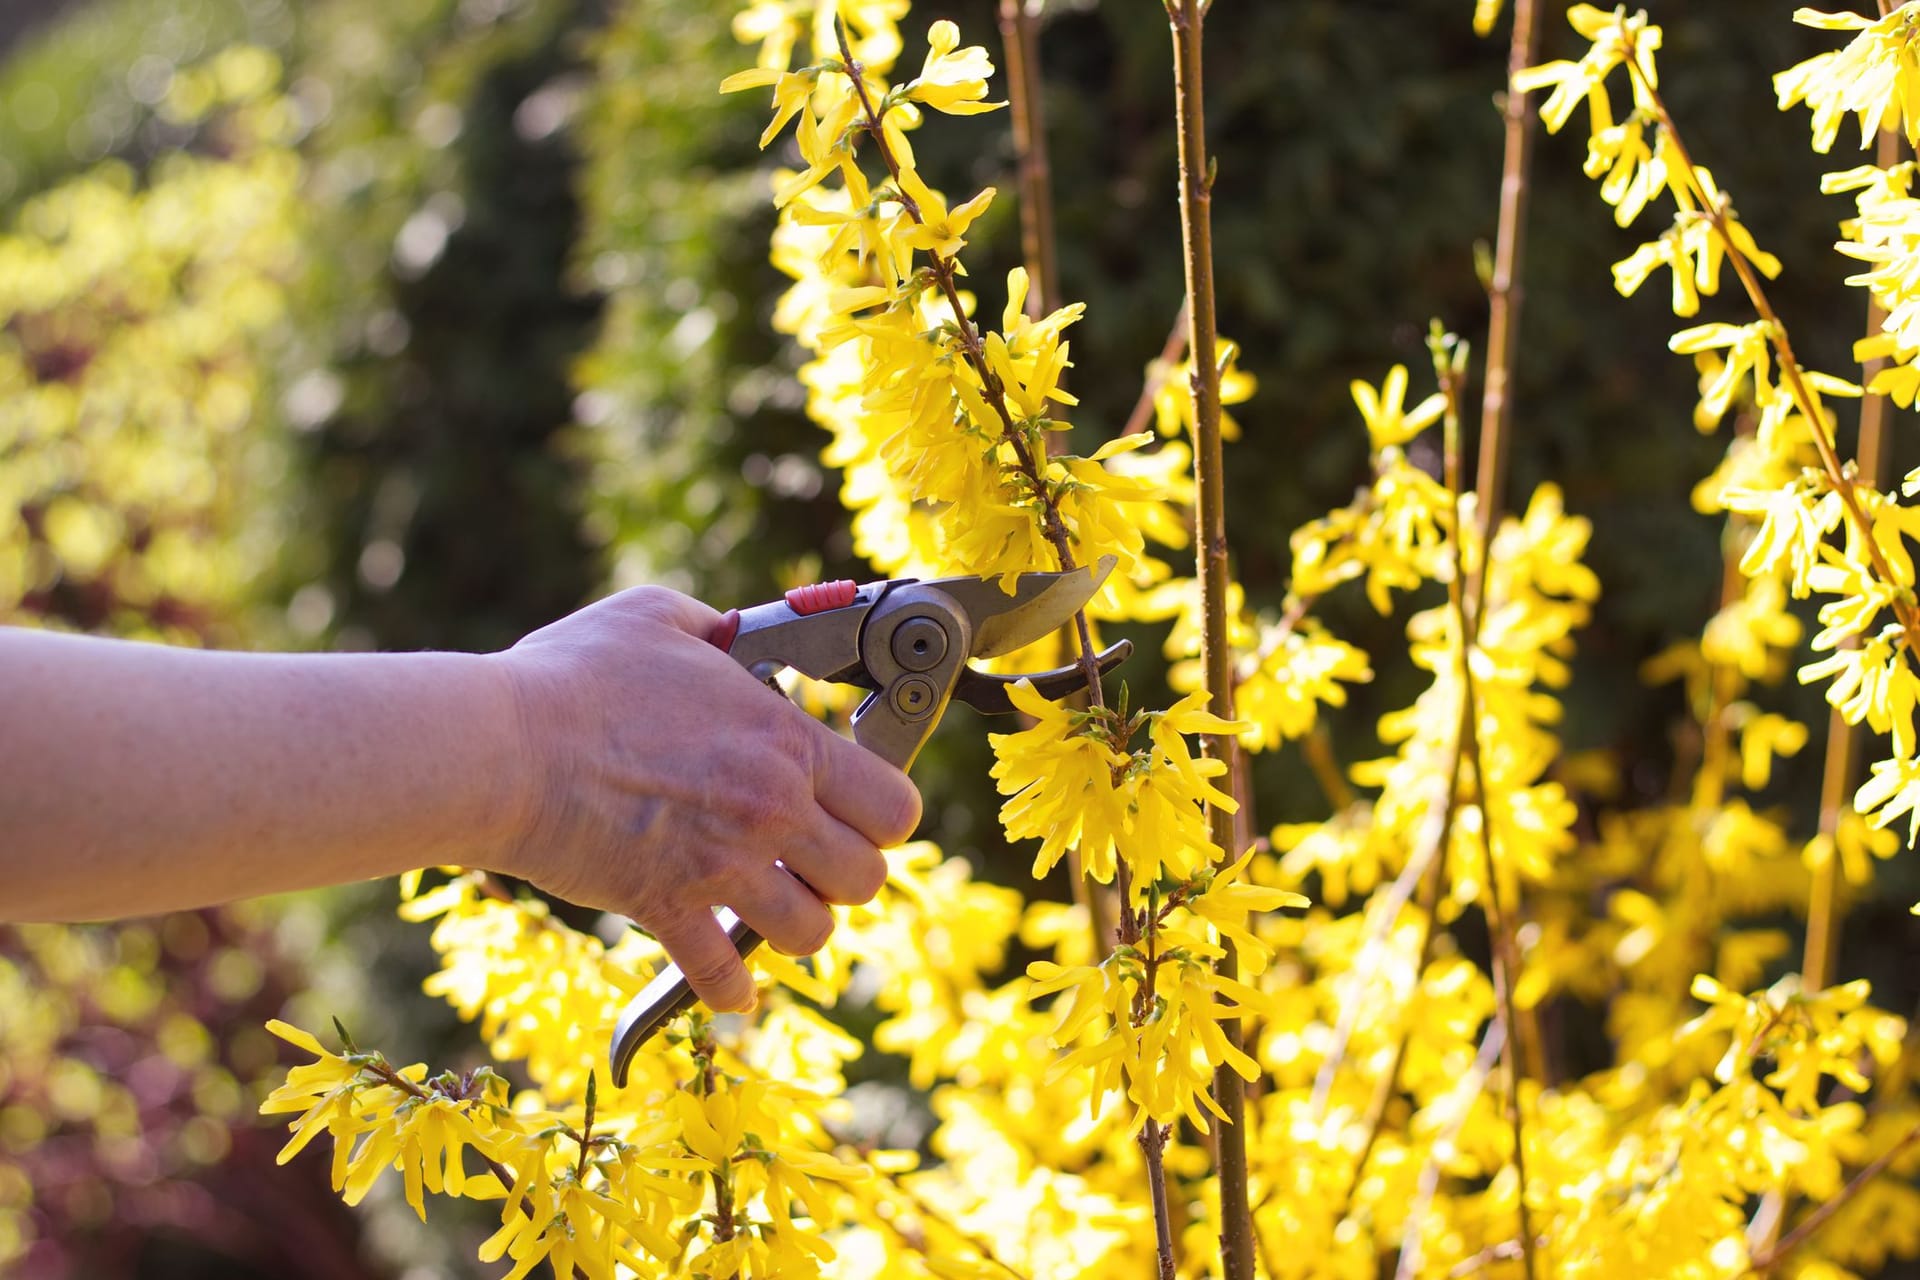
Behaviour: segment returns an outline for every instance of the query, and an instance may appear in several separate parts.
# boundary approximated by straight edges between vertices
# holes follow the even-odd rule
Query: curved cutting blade
[[[973,628],[972,658],[992,658],[1011,653],[1037,641],[1066,623],[1094,596],[1117,562],[1111,554],[1091,564],[1066,573],[1031,573],[1019,575],[1013,593],[1003,592],[997,579],[945,578],[928,583],[949,595],[968,612]]]

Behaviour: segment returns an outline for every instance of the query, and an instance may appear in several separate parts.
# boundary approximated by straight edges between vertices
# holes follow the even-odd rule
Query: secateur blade
[[[1035,692],[1049,701],[1057,701],[1088,688],[1086,669],[1077,662],[1049,670],[1011,675],[995,675],[971,669],[962,672],[951,695],[953,700],[963,702],[982,714],[1011,714],[1017,710],[1008,693],[1010,687],[1022,680],[1030,682]],[[1129,657],[1133,647],[1131,641],[1122,639],[1096,655],[1095,662],[1101,676],[1105,676]]]
[[[941,579],[936,584],[968,612],[974,627],[971,657],[994,659],[1036,642],[1065,624],[1095,595],[1116,564],[1116,557],[1108,554],[1095,563],[1062,573],[1029,573],[1020,575],[1013,593],[1003,591],[996,580],[972,578]]]

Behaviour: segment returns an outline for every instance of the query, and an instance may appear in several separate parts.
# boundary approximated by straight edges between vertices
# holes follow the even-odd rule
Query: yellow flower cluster
[[[1123,1091],[1135,1107],[1135,1125],[1148,1118],[1164,1123],[1182,1117],[1203,1134],[1211,1131],[1207,1113],[1226,1119],[1209,1092],[1215,1070],[1225,1064],[1249,1081],[1260,1077],[1260,1064],[1229,1042],[1219,1026],[1220,1017],[1279,1010],[1251,984],[1216,973],[1220,937],[1235,942],[1249,975],[1258,975],[1267,965],[1267,947],[1250,929],[1251,915],[1308,903],[1301,895],[1240,882],[1253,855],[1251,851],[1217,875],[1209,869],[1172,889],[1163,905],[1157,893],[1148,898],[1154,926],[1142,944],[1117,947],[1101,964],[1066,966],[1040,960],[1029,967],[1033,998],[1072,989],[1052,1039],[1072,1048],[1059,1067],[1087,1067],[1096,1073],[1096,1096]]]
[[[1190,450],[1174,437],[1192,431],[1191,365],[1161,371],[1154,407],[1161,436],[1126,436],[1081,459],[1056,452],[1054,437],[1074,399],[1059,387],[1078,304],[1031,319],[1026,272],[1011,272],[999,332],[976,325],[957,256],[992,190],[952,207],[918,177],[908,137],[922,110],[983,109],[990,63],[946,22],[935,22],[920,77],[889,88],[885,64],[823,35],[816,19],[812,67],[785,70],[794,35],[756,26],[774,52],[726,88],[774,87],[772,140],[791,118],[806,171],[777,180],[775,262],[795,278],[776,319],[814,357],[802,372],[812,417],[833,435],[824,460],[841,468],[859,549],[883,569],[1008,576],[1113,554],[1121,565],[1091,611],[1104,620],[1175,615],[1190,634],[1196,588],[1176,577],[1148,542],[1175,549],[1187,543]],[[1071,1049],[1080,1040],[1102,1047],[1093,1092],[1057,1073],[1044,1085],[1047,1096],[1085,1098],[1098,1132],[1125,1137],[1104,1097],[1126,1092],[1140,1120],[1204,1119],[1211,1069],[1231,1056],[1219,1019],[1238,1015],[1251,992],[1213,977],[1220,937],[1244,936],[1256,971],[1263,957],[1244,915],[1292,899],[1278,890],[1237,885],[1202,818],[1202,802],[1233,806],[1216,782],[1224,765],[1193,756],[1188,734],[1255,730],[1208,715],[1198,694],[1163,712],[1063,708],[1020,688],[1013,695],[1031,727],[992,738],[1008,836],[1038,839],[1037,875],[1073,851],[1076,874],[1126,885],[1121,910],[1146,913],[1137,951],[1085,955],[1086,925],[1049,929],[1059,960],[1031,990],[1019,982],[960,1013],[1008,1017],[1020,1004],[1071,985],[1077,993],[1056,1040]],[[1309,653],[1278,645],[1260,673],[1277,698],[1338,699],[1337,678],[1365,678],[1365,661],[1326,644]],[[1006,1059],[1031,1065],[1041,1038],[1027,1012],[987,1034]],[[1222,348],[1223,400],[1237,402],[1253,392],[1228,343]],[[851,159],[860,140],[878,149],[887,180],[874,187]],[[914,1051],[915,1082],[928,1080],[931,1053]],[[969,1162],[962,1149],[946,1148],[950,1169]],[[974,1103],[954,1119],[999,1113]],[[1063,1173],[1080,1168],[1080,1156],[1051,1166]]]
[[[462,873],[402,904],[408,918],[439,917],[433,939],[443,967],[426,985],[469,1018],[479,1018],[496,1058],[518,1061],[534,1086],[510,1095],[507,1081],[490,1070],[429,1078],[424,1065],[395,1069],[376,1053],[329,1053],[307,1032],[274,1023],[275,1033],[317,1056],[265,1102],[266,1113],[297,1113],[283,1162],[323,1131],[333,1139],[333,1184],[351,1204],[359,1201],[385,1170],[400,1171],[407,1202],[424,1218],[426,1193],[500,1202],[500,1229],[480,1250],[481,1261],[511,1259],[513,1278],[546,1261],[556,1275],[604,1278],[629,1274],[809,1276],[836,1255],[824,1229],[840,1217],[835,1195],[820,1186],[869,1176],[861,1166],[836,1156],[823,1120],[846,1085],[840,1065],[859,1052],[858,1043],[801,1006],[782,1003],[755,1028],[724,1036],[702,1017],[635,1062],[626,1088],[601,1092],[595,1073],[614,1014],[661,955],[652,940],[631,933],[612,949],[552,919],[541,903],[509,897],[479,873]],[[492,1170],[481,1174],[463,1164],[466,1150]],[[682,1229],[703,1211],[706,1230]]]
[[[1906,629],[1913,620],[1913,562],[1905,543],[1920,526],[1920,516],[1838,468],[1833,446],[1834,420],[1821,395],[1857,397],[1861,389],[1850,381],[1798,367],[1780,323],[1755,295],[1761,316],[1749,324],[1714,323],[1683,330],[1670,343],[1675,351],[1697,356],[1704,373],[1696,423],[1710,429],[1736,404],[1753,406],[1754,422],[1698,496],[1706,503],[1759,520],[1740,565],[1750,582],[1743,601],[1729,603],[1717,658],[1750,679],[1773,669],[1772,648],[1785,649],[1798,640],[1798,625],[1785,611],[1785,597],[1825,596],[1813,649],[1831,655],[1800,667],[1803,682],[1830,679],[1826,696],[1848,721],[1894,735],[1892,756],[1878,762],[1855,803],[1883,826],[1920,805],[1920,772],[1912,723],[1915,678]],[[1569,19],[1594,45],[1577,76],[1562,62],[1524,73],[1515,84],[1558,86],[1543,113],[1551,129],[1564,121],[1575,96],[1585,94],[1594,116],[1593,155],[1610,125],[1603,82],[1607,71],[1631,61],[1636,111],[1658,127],[1669,162],[1660,165],[1660,186],[1676,200],[1678,227],[1694,235],[1700,291],[1706,292],[1726,254],[1743,261],[1743,281],[1757,291],[1749,271],[1772,276],[1779,264],[1755,247],[1705,169],[1687,164],[1657,91],[1653,60],[1659,30],[1636,18],[1576,5]],[[1795,20],[1828,29],[1859,28],[1863,32],[1847,50],[1815,57],[1776,78],[1783,108],[1804,100],[1815,106],[1815,146],[1823,152],[1831,145],[1839,114],[1858,111],[1864,126],[1895,118],[1902,84],[1920,90],[1914,71],[1901,62],[1915,10],[1907,4],[1879,22],[1800,10]],[[1904,200],[1904,179],[1858,168],[1828,181],[1829,188],[1858,190],[1861,215],[1844,249],[1881,267],[1852,281],[1872,287],[1891,312],[1901,304],[1896,241],[1920,220],[1920,206]],[[1890,315],[1883,336],[1864,342],[1862,354],[1885,354],[1904,364],[1896,320]],[[1691,316],[1697,303],[1676,293],[1674,312]],[[1633,291],[1621,265],[1615,275],[1623,293]],[[1872,389],[1888,390],[1901,381],[1898,372]],[[1909,838],[1920,837],[1920,815],[1915,815]]]
[[[1823,30],[1852,30],[1860,33],[1845,48],[1816,55],[1774,77],[1774,87],[1782,111],[1804,102],[1812,109],[1812,146],[1822,156],[1830,151],[1846,115],[1857,116],[1863,148],[1883,129],[1903,131],[1910,145],[1920,145],[1920,100],[1913,95],[1912,84],[1916,13],[1915,5],[1903,2],[1874,19],[1851,12],[1828,13],[1809,8],[1796,9],[1794,22]]]
[[[973,321],[973,297],[960,291],[958,258],[970,228],[996,196],[991,187],[952,207],[917,174],[908,137],[927,110],[969,115],[1003,105],[985,101],[992,64],[979,46],[962,48],[952,22],[935,23],[920,76],[894,88],[883,79],[890,61],[855,52],[857,76],[842,58],[829,7],[819,7],[813,64],[794,72],[769,60],[794,33],[784,26],[765,38],[762,66],[728,78],[727,91],[773,86],[775,110],[763,147],[792,123],[805,170],[778,178],[774,202],[783,209],[773,260],[796,281],[776,311],[776,326],[794,335],[814,357],[802,372],[811,416],[834,435],[824,459],[843,471],[843,497],[855,512],[856,549],[884,572],[961,572],[1009,579],[1024,571],[1056,568],[1062,550],[1084,559],[1112,550],[1123,556],[1122,579],[1155,575],[1138,528],[1155,517],[1137,510],[1164,501],[1149,480],[1102,466],[1122,445],[1084,459],[1049,455],[1048,434],[1064,428],[1052,415],[1076,401],[1059,385],[1070,360],[1065,332],[1084,310],[1075,304],[1036,320],[1024,314],[1028,283],[1024,269],[1011,272],[1000,331],[984,331]],[[869,136],[884,155],[887,179],[875,187],[855,160],[854,141]],[[872,39],[892,23],[884,12],[855,8],[847,20]]]

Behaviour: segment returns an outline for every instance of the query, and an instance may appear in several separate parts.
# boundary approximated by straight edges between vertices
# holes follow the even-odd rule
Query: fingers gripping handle
[[[618,1087],[625,1087],[632,1060],[638,1051],[665,1023],[687,1010],[698,999],[677,966],[669,963],[622,1012],[616,1026],[611,1049],[611,1069],[613,1082]],[[761,944],[763,939],[731,910],[722,908],[716,917],[726,931],[729,940],[743,959]]]
[[[611,1072],[615,1086],[624,1088],[633,1058],[639,1050],[665,1023],[685,1012],[698,998],[678,966],[670,962],[619,1015],[611,1045]],[[715,915],[742,960],[763,943],[762,937],[730,910],[723,908]],[[742,622],[739,609],[729,609],[721,618],[707,638],[721,652],[731,652]]]
[[[938,589],[906,587],[875,612],[881,624],[868,631],[864,609],[858,616],[847,607],[861,601],[861,589],[848,580],[789,591],[782,604],[756,607],[745,620],[738,609],[724,613],[707,639],[772,685],[769,669],[788,665],[818,677],[840,668],[858,651],[857,667],[881,686],[854,715],[854,740],[904,771],[909,767],[945,707],[972,647],[971,627],[964,610]],[[623,1011],[617,1023],[611,1050],[612,1079],[623,1088],[635,1053],[669,1020],[688,1009],[697,998],[677,965],[669,963]],[[744,960],[763,939],[731,911],[718,913],[731,941]]]

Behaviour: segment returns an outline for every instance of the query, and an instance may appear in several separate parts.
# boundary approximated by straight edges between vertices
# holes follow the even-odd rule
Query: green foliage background
[[[759,95],[721,98],[717,81],[749,58],[726,34],[731,0],[94,0],[43,26],[0,64],[0,218],[112,156],[140,171],[193,139],[152,110],[172,73],[238,41],[275,51],[302,119],[301,259],[289,317],[260,343],[272,391],[252,428],[288,451],[284,483],[260,495],[285,533],[234,643],[403,648],[498,648],[611,586],[660,580],[723,606],[765,598],[797,577],[857,575],[785,349],[768,324],[783,279],[766,263],[767,206]],[[1222,325],[1261,384],[1230,458],[1229,516],[1239,572],[1257,603],[1281,599],[1292,527],[1351,494],[1366,459],[1346,383],[1406,362],[1420,385],[1429,316],[1477,339],[1486,322],[1473,245],[1493,235],[1506,41],[1474,39],[1466,0],[1219,0],[1209,20],[1208,110],[1220,174],[1215,203]],[[1510,498],[1551,477],[1598,530],[1591,557],[1605,587],[1569,702],[1569,746],[1621,752],[1646,799],[1664,792],[1679,692],[1640,688],[1638,664],[1711,614],[1720,581],[1717,530],[1686,499],[1722,447],[1691,430],[1692,372],[1666,350],[1663,300],[1614,296],[1606,268],[1638,240],[1614,229],[1578,171],[1579,141],[1544,138],[1537,157]],[[1042,46],[1065,292],[1090,307],[1072,340],[1086,447],[1122,423],[1181,301],[1167,36],[1152,3],[1053,0]],[[1820,196],[1803,120],[1774,112],[1768,77],[1825,44],[1789,23],[1790,6],[1724,0],[1651,3],[1665,28],[1673,108],[1763,244],[1790,264],[1775,298],[1811,364],[1843,370],[1864,309],[1831,245],[1842,202]],[[391,919],[390,889],[372,885],[289,909],[310,952],[313,1010],[343,1015],[364,1041],[453,1063],[476,1052],[442,1007],[416,994],[429,959],[420,933]],[[987,306],[1018,253],[1011,142],[1001,116],[930,123],[919,151],[948,191],[1003,190],[968,257]],[[928,833],[1012,881],[1027,857],[999,847],[981,723],[957,711],[916,773],[928,797]],[[1914,885],[1892,879],[1850,925],[1841,973],[1870,975],[1889,1008],[1920,997],[1903,955]],[[1374,651],[1382,675],[1339,731],[1346,758],[1368,751],[1373,713],[1411,696],[1396,623],[1336,599],[1333,625]],[[412,1230],[387,1205],[360,1246],[368,1275],[414,1261],[454,1269],[470,1251]],[[1317,817],[1325,806],[1293,754],[1257,764],[1261,823]],[[161,1223],[124,1274],[257,1275],[244,1260],[183,1262]],[[928,1],[913,23],[954,16],[969,38],[997,47],[992,0]],[[1816,743],[1781,771],[1778,794],[1810,819],[1821,757]],[[1548,57],[1573,47],[1557,19],[1548,24]],[[1156,679],[1150,644],[1128,679]]]

